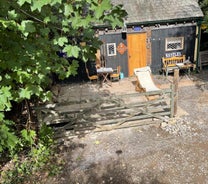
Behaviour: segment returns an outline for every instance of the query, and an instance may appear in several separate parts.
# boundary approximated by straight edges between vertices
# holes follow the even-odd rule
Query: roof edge
[[[147,25],[151,26],[157,24],[166,24],[171,23],[169,24],[181,23],[188,22],[186,23],[196,22],[200,25],[203,20],[203,17],[192,17],[190,18],[173,19],[161,20],[155,21],[139,22],[134,22],[130,23],[126,22],[126,26],[128,27],[130,26],[141,25],[145,25],[143,26]],[[95,30],[96,29],[100,29],[104,28],[102,29],[109,28],[110,30],[111,26],[106,24],[104,26],[104,24],[102,25],[97,25],[93,26]]]
[[[190,18],[173,19],[169,19],[165,20],[152,21],[138,22],[134,22],[130,23],[126,22],[127,27],[128,26],[132,26],[137,24],[142,25],[150,25],[161,24],[174,23],[178,22],[176,23],[190,22],[194,21],[197,22],[201,22],[203,19],[203,17],[192,17]]]

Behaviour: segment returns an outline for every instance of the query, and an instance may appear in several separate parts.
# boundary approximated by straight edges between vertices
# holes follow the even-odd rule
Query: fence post
[[[178,104],[178,90],[179,76],[179,69],[175,69],[174,72],[173,84],[174,86],[174,109],[173,116],[176,116],[177,112]]]
[[[175,87],[173,83],[171,85],[170,101],[170,118],[173,118],[174,114],[174,103],[175,89],[174,90]]]

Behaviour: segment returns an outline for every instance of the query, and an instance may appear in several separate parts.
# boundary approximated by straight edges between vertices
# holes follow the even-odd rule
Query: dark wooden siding
[[[183,25],[185,26],[178,27],[164,28],[152,30],[151,41],[152,55],[152,59],[151,68],[153,73],[159,73],[159,72],[161,69],[162,65],[161,58],[167,54],[173,52],[179,52],[183,55],[184,53],[186,56],[186,58],[190,57],[190,59],[193,63],[194,59],[195,37],[196,31],[196,26],[187,26]],[[169,37],[184,37],[184,49],[182,50],[167,52],[165,50],[165,39]]]
[[[106,67],[110,67],[115,68],[120,65],[121,67],[121,72],[125,73],[124,74],[124,77],[127,77],[128,75],[128,63],[127,54],[127,50],[122,54],[121,54],[117,51],[115,56],[107,56],[107,49],[106,44],[109,43],[116,43],[116,49],[120,43],[126,44],[124,45],[127,46],[126,35],[124,35],[121,33],[112,33],[114,34],[110,34],[100,35],[99,37],[102,42],[103,40],[103,44],[101,47],[101,57],[104,57],[105,65]]]

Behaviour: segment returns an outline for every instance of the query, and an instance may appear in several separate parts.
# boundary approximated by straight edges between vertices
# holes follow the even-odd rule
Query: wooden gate
[[[61,138],[65,136],[69,137],[73,136],[82,135],[94,131],[103,131],[122,128],[126,128],[140,126],[149,124],[153,124],[160,123],[164,121],[168,121],[167,117],[173,117],[174,105],[174,89],[165,89],[157,91],[145,93],[135,93],[120,95],[114,95],[106,96],[101,98],[88,100],[84,100],[79,102],[75,101],[74,102],[58,104],[54,109],[48,109],[40,107],[35,109],[38,111],[38,116],[39,122],[43,122],[47,124],[56,128],[56,135]],[[154,96],[154,100],[147,100],[147,96]]]
[[[129,76],[133,76],[134,74],[133,72],[134,68],[138,68],[146,66],[147,53],[146,48],[146,40],[147,36],[146,33],[131,33],[127,35],[128,53],[128,62],[129,72]]]

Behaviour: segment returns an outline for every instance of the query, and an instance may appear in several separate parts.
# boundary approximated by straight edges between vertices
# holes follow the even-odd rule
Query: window
[[[115,56],[116,54],[116,43],[108,43],[107,46],[107,55],[110,56]]]
[[[166,51],[181,50],[183,49],[184,45],[184,37],[169,37],[171,38],[166,38]]]

